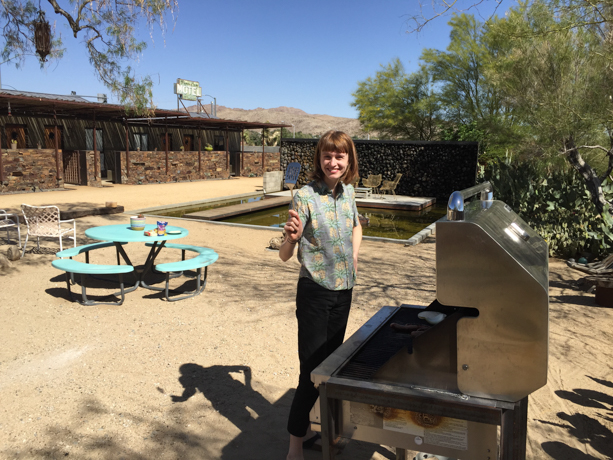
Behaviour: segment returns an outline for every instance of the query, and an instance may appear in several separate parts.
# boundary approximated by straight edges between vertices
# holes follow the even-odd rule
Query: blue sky
[[[170,24],[165,36],[154,30],[152,42],[147,30],[143,29],[142,35],[149,45],[138,62],[131,63],[138,75],[150,75],[154,83],[154,102],[159,108],[174,109],[177,104],[172,85],[179,78],[199,81],[204,94],[216,97],[218,105],[247,109],[287,106],[301,109],[309,113],[355,118],[358,114],[350,104],[358,82],[374,75],[381,66],[399,56],[407,71],[417,70],[422,48],[446,49],[449,32],[445,18],[439,18],[418,34],[408,34],[408,17],[418,12],[418,0],[313,0],[309,1],[239,0],[179,0],[179,11],[174,25]],[[88,61],[81,37],[74,39],[60,18],[53,14],[44,0],[41,7],[48,8],[47,18],[56,20],[67,50],[63,59],[41,70],[35,58],[29,57],[19,70],[10,62],[0,66],[2,88],[63,94],[95,95],[109,92],[97,79]],[[494,0],[486,0],[475,15],[488,17],[494,5]],[[502,16],[512,0],[505,0],[497,13]],[[471,4],[470,0],[459,0],[460,6]],[[212,98],[202,97],[203,104],[210,102]],[[117,102],[111,96],[108,102]]]

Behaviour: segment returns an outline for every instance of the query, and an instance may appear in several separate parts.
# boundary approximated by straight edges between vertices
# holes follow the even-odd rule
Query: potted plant
[[[208,143],[206,144],[205,145],[204,150],[208,151],[212,151],[213,149],[212,145]]]
[[[17,148],[17,141],[16,139],[12,139],[11,142],[11,148],[12,150],[16,150]]]

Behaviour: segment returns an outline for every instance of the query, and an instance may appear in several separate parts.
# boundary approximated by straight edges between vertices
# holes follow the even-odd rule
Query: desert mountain
[[[316,135],[320,135],[331,129],[343,131],[352,136],[365,137],[365,133],[361,130],[359,121],[356,119],[314,114],[309,114],[302,110],[295,108],[285,106],[267,109],[259,108],[248,110],[237,108],[230,108],[219,105],[217,107],[217,117],[224,119],[239,120],[253,122],[264,122],[293,124],[296,131]],[[196,111],[196,106],[188,107],[188,111]],[[208,110],[210,106],[206,105],[204,107]],[[290,131],[294,128],[289,127]]]

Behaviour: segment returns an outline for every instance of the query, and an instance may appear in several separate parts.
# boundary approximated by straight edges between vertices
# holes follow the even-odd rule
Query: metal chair
[[[374,175],[370,174],[367,179],[362,179],[362,183],[364,187],[366,187],[371,188],[374,194],[378,194],[378,187],[381,185],[382,175]]]
[[[67,237],[73,239],[76,248],[76,223],[74,219],[66,220],[60,220],[60,212],[58,207],[54,206],[32,206],[22,203],[21,207],[27,227],[27,234],[22,253],[22,258],[25,254],[28,238],[32,236],[37,238],[37,246],[40,250],[40,237],[59,238],[60,250],[63,251],[62,237],[71,233],[73,236]]]
[[[395,179],[391,181],[383,181],[383,182],[379,190],[379,192],[391,192],[394,196],[394,200],[396,196],[395,193],[395,189],[397,186],[402,176],[402,174],[401,173],[397,173]]]
[[[21,247],[20,225],[19,218],[17,214],[8,213],[4,210],[0,210],[0,229],[6,229],[7,235],[7,243],[10,244],[9,231],[10,228],[13,228],[17,230],[18,247]]]

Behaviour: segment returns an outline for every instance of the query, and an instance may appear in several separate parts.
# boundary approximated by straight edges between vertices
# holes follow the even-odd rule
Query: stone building
[[[146,118],[129,116],[124,106],[90,101],[83,97],[56,95],[9,90],[0,90],[0,193],[63,188],[65,182],[80,185],[101,186],[103,180],[110,179],[117,183],[138,184],[221,178],[236,176],[261,176],[264,171],[279,170],[279,154],[274,152],[256,151],[243,151],[242,130],[247,129],[290,127],[283,124],[262,123],[220,119],[204,113],[188,113],[183,111],[156,109]]]

